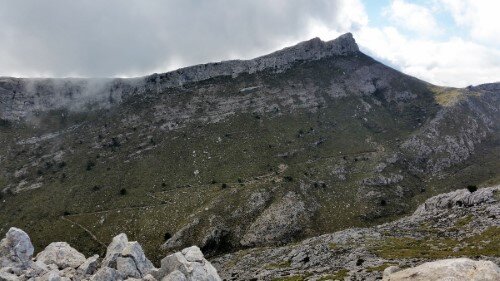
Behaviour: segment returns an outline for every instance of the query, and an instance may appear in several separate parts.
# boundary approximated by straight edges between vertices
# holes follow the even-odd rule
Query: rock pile
[[[168,256],[161,261],[161,268],[156,268],[146,257],[140,244],[136,241],[130,242],[125,234],[120,234],[114,238],[108,247],[105,258],[100,263],[98,254],[87,258],[65,242],[53,242],[33,258],[34,248],[29,237],[24,231],[13,227],[7,232],[6,236],[0,243],[0,281],[73,281],[77,280],[100,281],[126,280],[131,281],[143,280],[154,281],[187,281],[191,280],[202,281],[216,281],[221,280],[215,268],[206,260],[198,247],[193,246]]]

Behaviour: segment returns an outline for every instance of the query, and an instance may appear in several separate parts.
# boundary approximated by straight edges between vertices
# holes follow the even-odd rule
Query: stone
[[[181,252],[177,252],[166,257],[161,262],[161,268],[157,271],[153,271],[154,277],[158,280],[194,280],[217,281],[221,280],[216,269],[204,258],[200,249],[195,246],[183,249]]]
[[[57,265],[58,269],[63,269],[69,267],[76,269],[86,261],[86,259],[84,255],[80,253],[75,249],[71,247],[68,243],[64,242],[54,242],[49,244],[45,249],[36,256],[36,260],[44,263],[48,265],[52,264]]]
[[[460,258],[456,259],[448,259],[425,263],[416,267],[386,274],[383,280],[388,281],[401,281],[405,280],[420,281],[433,281],[442,280],[465,281],[493,281],[500,280],[500,267],[490,261],[476,261],[466,258]]]
[[[161,281],[187,281],[187,279],[185,275],[181,272],[177,270],[175,270],[163,278]]]
[[[0,245],[0,266],[3,267],[8,265],[11,263],[23,265],[31,261],[32,256],[34,251],[34,248],[29,237],[25,232],[18,228],[12,227],[6,234],[5,238],[1,240]]]
[[[127,245],[128,241],[126,234],[122,233],[113,238],[111,243],[108,245],[105,258],[103,260],[102,264],[106,266],[115,267],[116,259]]]
[[[98,266],[98,261],[99,255],[94,255],[94,256],[87,258],[84,263],[83,263],[78,267],[78,271],[80,274],[87,275],[91,275],[97,270]]]
[[[120,275],[115,269],[108,267],[103,267],[97,271],[96,274],[91,277],[90,281],[116,281],[123,280]]]
[[[146,257],[140,244],[137,241],[129,242],[127,236],[123,233],[114,237],[107,249],[106,255],[102,264],[109,267],[117,270],[123,278],[131,277],[132,278],[140,278],[148,274],[154,267],[152,263]]]

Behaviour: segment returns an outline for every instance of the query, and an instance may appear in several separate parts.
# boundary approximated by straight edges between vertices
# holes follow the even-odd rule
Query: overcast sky
[[[250,0],[73,0],[0,0],[0,76],[35,77],[129,77],[167,71],[194,64],[238,58],[247,59],[314,37],[330,40],[345,32],[352,32],[364,52],[404,72],[439,85],[462,86],[487,82],[500,81],[500,1],[496,0]]]

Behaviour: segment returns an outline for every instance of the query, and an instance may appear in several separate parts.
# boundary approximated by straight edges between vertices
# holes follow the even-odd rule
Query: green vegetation
[[[346,269],[340,269],[340,270],[336,272],[333,274],[322,276],[322,277],[318,279],[318,281],[337,280],[343,280],[348,277],[349,271]]]
[[[408,237],[394,238],[389,238],[372,247],[373,252],[386,259],[417,258],[436,259],[440,259],[452,257],[471,256],[478,256],[482,255],[489,256],[500,256],[500,227],[491,227],[481,233],[465,239],[461,241],[451,238],[428,237],[421,239],[417,239]],[[458,246],[458,251],[453,250]]]
[[[286,261],[282,261],[278,263],[272,263],[265,266],[266,269],[278,269],[289,268],[291,265],[291,261],[287,260]]]

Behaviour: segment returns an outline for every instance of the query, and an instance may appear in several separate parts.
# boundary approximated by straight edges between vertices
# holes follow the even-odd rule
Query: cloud
[[[382,28],[376,28],[366,27],[356,34],[358,41],[365,51],[388,63],[405,73],[435,84],[462,87],[472,84],[476,84],[499,81],[500,65],[500,50],[454,37],[439,41],[412,37],[400,32],[397,28],[390,26]]]
[[[442,33],[442,31],[437,22],[430,8],[402,0],[394,0],[388,8],[384,9],[384,15],[397,25],[424,36],[435,35]]]
[[[439,0],[440,4],[451,13],[452,16],[457,25],[468,30],[469,35],[474,39],[486,44],[494,45],[498,48],[500,48],[500,26],[498,16],[498,11],[500,11],[500,1],[494,0]]]
[[[408,74],[439,85],[462,86],[500,80],[500,25],[496,24],[496,11],[500,10],[500,0],[431,0],[412,3],[408,0],[394,0],[381,9],[383,21],[371,22],[374,11],[373,6],[365,6],[361,0],[250,0],[246,1],[222,0],[201,1],[197,0],[110,0],[106,1],[88,0],[18,0],[3,2],[0,11],[0,75],[18,76],[95,77],[128,77],[166,71],[189,65],[229,59],[248,59],[318,36],[325,40],[330,40],[345,32],[352,31],[363,52]],[[458,28],[460,32],[448,33],[452,28]],[[450,19],[443,21],[443,15]]]
[[[160,72],[177,67],[210,61],[234,58],[248,58],[271,51],[285,42],[296,42],[305,33],[312,21],[340,30],[352,29],[354,20],[341,16],[346,0],[331,1],[327,0],[260,0],[244,1],[222,0],[201,1],[191,0],[148,0],[71,1],[61,0],[21,0],[3,2],[0,11],[0,36],[2,40],[0,47],[0,75],[45,76],[126,76]]]

